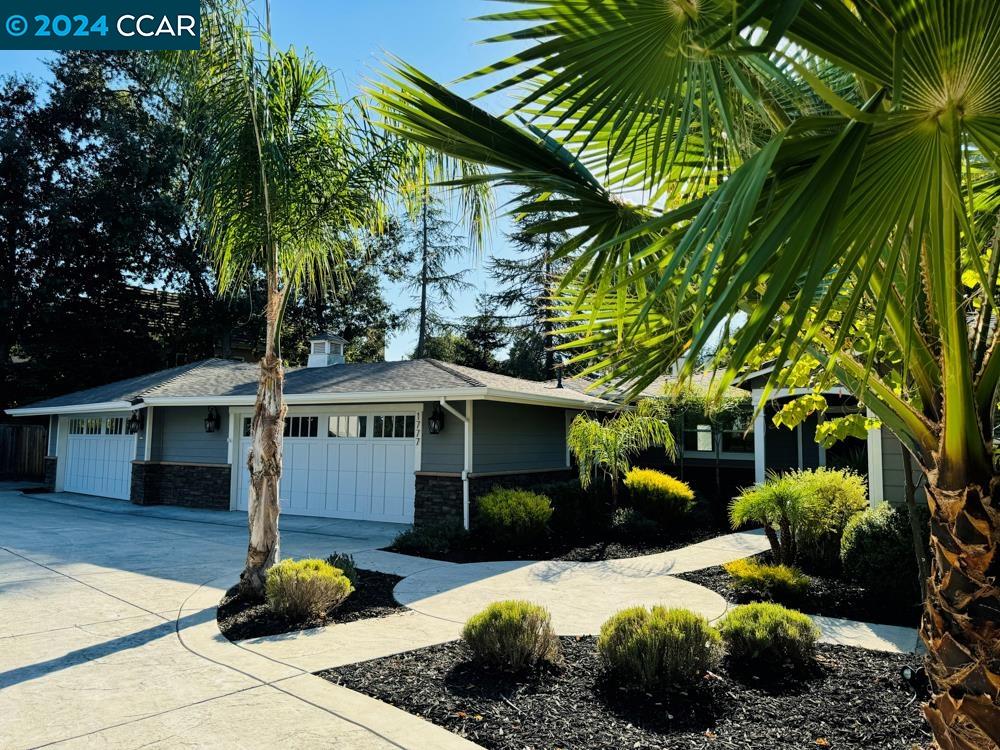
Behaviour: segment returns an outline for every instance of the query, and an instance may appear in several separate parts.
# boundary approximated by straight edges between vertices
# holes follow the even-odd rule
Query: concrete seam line
[[[377,730],[358,721],[343,715],[332,709],[321,705],[290,692],[275,683],[281,680],[269,681],[263,680],[238,668],[207,656],[196,651],[186,643],[181,635],[179,627],[179,619],[186,603],[210,583],[214,579],[210,579],[189,595],[179,609],[175,627],[179,641],[189,652],[203,659],[245,675],[256,680],[260,683],[284,693],[302,702],[312,706],[355,726],[368,731],[401,750],[407,750],[406,746],[402,745]],[[315,678],[313,674],[298,667],[275,658],[254,652],[240,645],[226,639],[230,645],[235,646],[244,651],[299,672],[298,676],[307,675]],[[419,721],[419,717],[413,717]]]

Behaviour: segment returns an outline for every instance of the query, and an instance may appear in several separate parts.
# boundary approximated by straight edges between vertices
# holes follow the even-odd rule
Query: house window
[[[708,424],[698,424],[695,429],[686,429],[684,435],[684,450],[688,451],[707,452],[714,452],[712,425]]]
[[[84,434],[84,419],[75,418],[70,420],[69,427],[69,434]]]
[[[311,354],[324,354],[328,353],[328,343],[323,341],[316,341],[312,343],[312,347]]]
[[[745,430],[729,430],[721,432],[721,448],[722,452],[742,453],[754,453],[754,436],[752,431],[748,432]]]
[[[285,417],[284,436],[293,438],[304,437],[317,437],[318,431],[318,417],[312,416]]]
[[[252,420],[250,417],[246,417],[243,419],[242,434],[245,437],[250,437],[251,433],[251,428]]]
[[[120,435],[124,434],[124,419],[121,417],[114,417],[112,418],[107,418],[105,424],[105,434],[114,435]]]
[[[367,416],[342,415],[329,417],[328,430],[328,436],[332,438],[362,438],[366,437],[367,424]]]
[[[415,436],[415,415],[397,415],[393,416],[387,415],[385,416],[374,416],[373,437],[378,438],[411,438]]]
[[[101,434],[102,424],[102,420],[99,418],[90,418],[86,420],[86,435],[92,435]]]

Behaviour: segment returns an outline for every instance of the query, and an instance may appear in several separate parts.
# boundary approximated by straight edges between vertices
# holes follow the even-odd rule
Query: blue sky
[[[323,63],[336,72],[339,86],[355,92],[363,80],[376,74],[380,62],[388,52],[402,58],[442,81],[451,81],[466,73],[504,57],[512,50],[505,45],[480,45],[478,41],[501,31],[499,24],[470,21],[475,16],[510,8],[508,4],[481,0],[330,0],[321,3],[306,0],[272,0],[272,29],[277,45],[311,49]],[[482,258],[467,257],[455,265],[474,269],[468,278],[479,292],[489,284],[483,268],[486,255],[508,255],[510,250],[502,235],[507,222],[499,217],[494,223],[494,231]],[[0,75],[15,73],[45,76],[44,53],[0,51]],[[412,350],[415,340],[414,332],[406,331],[389,342],[387,359],[401,359]],[[455,316],[473,312],[476,292],[463,294],[456,305]],[[477,87],[473,84],[458,89],[467,94],[475,93]],[[399,290],[389,289],[389,299],[399,299]],[[263,1],[257,3],[263,13]]]

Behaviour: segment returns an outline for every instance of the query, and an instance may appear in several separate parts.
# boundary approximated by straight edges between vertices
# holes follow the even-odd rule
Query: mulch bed
[[[426,719],[487,748],[510,750],[553,748],[764,748],[921,748],[930,741],[919,706],[925,695],[916,693],[898,676],[902,666],[912,663],[912,657],[839,646],[819,645],[816,668],[800,679],[777,682],[734,676],[725,665],[691,692],[669,698],[633,695],[614,689],[604,680],[593,637],[562,639],[566,665],[523,679],[487,670],[470,661],[470,651],[459,641],[318,673],[326,679],[374,697]]]
[[[359,579],[355,590],[341,606],[323,616],[301,621],[291,620],[275,613],[261,600],[240,594],[236,585],[227,592],[217,608],[217,623],[222,634],[231,641],[281,634],[326,625],[387,616],[404,608],[393,599],[392,590],[402,577],[374,571],[358,570]]]
[[[870,594],[865,588],[838,578],[810,574],[811,584],[807,594],[793,600],[779,600],[780,603],[807,613],[884,624],[918,627],[921,613],[918,605],[907,606],[899,602]],[[740,604],[762,600],[761,596],[755,591],[735,585],[732,579],[721,566],[679,574],[676,577],[701,585],[718,593],[731,602]],[[763,562],[770,562],[769,553],[756,557]]]
[[[661,538],[629,540],[610,538],[550,538],[543,544],[516,548],[500,547],[479,541],[472,537],[466,544],[443,553],[421,553],[408,549],[397,549],[394,545],[384,548],[388,551],[421,556],[449,562],[462,563],[510,560],[558,560],[588,562],[638,557],[677,549],[727,533],[728,529],[710,525],[685,527]]]

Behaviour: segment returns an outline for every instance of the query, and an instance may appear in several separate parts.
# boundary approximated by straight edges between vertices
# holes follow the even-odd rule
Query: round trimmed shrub
[[[495,487],[477,500],[477,525],[491,543],[509,546],[525,546],[538,542],[545,535],[548,523],[553,513],[551,501],[546,496],[523,489]]]
[[[864,479],[852,471],[820,468],[797,472],[790,475],[791,480],[800,486],[804,499],[803,513],[797,530],[797,561],[806,569],[827,573],[838,572],[840,561],[841,540],[848,521],[869,507],[866,485]]]
[[[736,665],[758,671],[776,671],[787,665],[800,668],[809,663],[814,656],[819,630],[809,617],[797,611],[772,603],[752,603],[736,607],[723,618],[718,627],[732,662]]]
[[[914,604],[920,601],[920,585],[907,509],[883,502],[873,509],[864,510],[849,521],[842,537],[840,555],[845,576],[864,587],[875,597],[905,604]]]
[[[389,549],[400,553],[431,557],[442,556],[462,547],[468,540],[468,533],[460,523],[433,523],[410,528],[397,535]]]
[[[265,590],[267,604],[275,612],[293,619],[302,619],[321,615],[337,607],[353,592],[354,588],[349,579],[339,570],[325,561],[317,559],[305,559],[297,560],[285,559],[271,567],[267,574]]]
[[[642,515],[665,527],[678,522],[692,509],[696,498],[689,485],[665,473],[650,469],[639,469],[633,468],[627,473],[624,482],[629,494],[632,507]]]
[[[764,564],[750,558],[743,558],[724,564],[723,568],[731,577],[735,586],[747,590],[752,594],[769,599],[787,600],[797,600],[807,592],[810,585],[810,578],[794,567],[783,565],[774,565]]]
[[[558,639],[551,625],[551,616],[543,606],[519,600],[507,600],[493,603],[467,621],[463,629],[462,636],[477,660],[489,665],[512,672],[519,672],[535,666],[541,662],[558,663],[561,659],[561,651]]]
[[[597,647],[608,674],[616,684],[626,689],[653,692],[688,686],[718,664],[722,654],[721,637],[704,617],[685,609],[655,606],[650,609],[639,606],[617,612],[603,624],[597,643]]]
[[[660,528],[657,523],[647,518],[633,508],[618,508],[613,515],[611,522],[611,530],[614,536],[624,541],[649,540],[656,538],[660,533]]]

